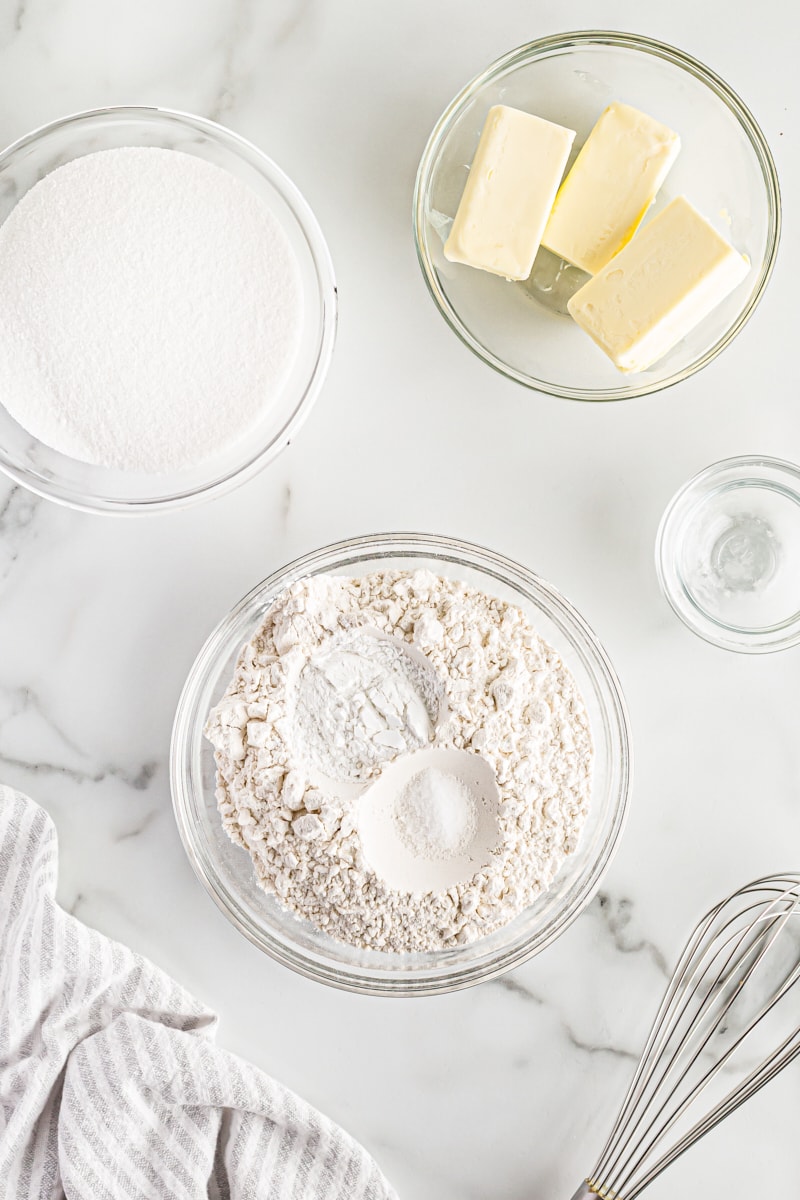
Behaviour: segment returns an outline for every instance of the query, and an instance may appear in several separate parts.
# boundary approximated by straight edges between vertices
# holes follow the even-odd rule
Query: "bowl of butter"
[[[433,130],[419,165],[414,198],[414,227],[419,260],[428,289],[451,328],[472,351],[501,374],[540,391],[575,400],[615,400],[648,394],[678,383],[711,362],[742,329],[762,297],[776,260],[782,212],[777,174],[768,143],[748,108],[718,75],[680,50],[638,35],[591,31],[545,37],[506,54],[473,79],[451,103]]]

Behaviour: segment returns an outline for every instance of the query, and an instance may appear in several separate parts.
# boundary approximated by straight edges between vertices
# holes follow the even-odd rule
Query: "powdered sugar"
[[[231,173],[190,154],[157,148],[127,147],[88,154],[54,170],[23,196],[0,229],[0,377],[3,381],[3,402],[12,416],[42,442],[76,459],[120,469],[161,473],[199,463],[233,443],[252,428],[281,388],[297,352],[302,314],[299,269],[285,232],[256,192]]]
[[[397,951],[430,950],[470,941],[509,921],[548,887],[566,856],[575,850],[589,801],[592,751],[587,715],[573,679],[553,649],[538,636],[521,610],[464,584],[421,572],[380,571],[358,579],[319,576],[296,583],[276,600],[255,636],[243,649],[226,695],[210,716],[206,731],[216,750],[219,808],[230,836],[250,851],[260,883],[287,907],[336,938],[362,947]],[[367,644],[366,637],[391,645],[394,668],[413,652],[427,664],[403,676],[419,696],[419,681],[435,679],[443,697],[437,712],[430,693],[426,709],[430,725],[428,747],[416,749],[410,738],[371,762],[352,752],[359,710],[348,682],[344,715],[352,730],[342,757],[326,765],[338,767],[339,781],[310,760],[308,735],[297,716],[298,683],[311,664]],[[458,824],[455,800],[464,786],[475,796],[475,832],[465,845],[454,845]],[[408,732],[407,699],[393,705],[394,719]],[[450,776],[434,798],[437,777],[431,767]],[[397,814],[406,821],[405,842],[397,834]],[[419,811],[424,803],[439,805],[439,813]],[[431,885],[431,863],[436,863],[436,885]],[[397,851],[386,834],[393,827]],[[437,837],[444,856],[435,858]]]

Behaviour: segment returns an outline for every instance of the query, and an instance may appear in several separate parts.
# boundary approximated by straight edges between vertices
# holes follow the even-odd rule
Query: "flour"
[[[129,147],[92,153],[56,168],[24,195],[0,228],[0,370],[5,408],[28,432],[60,452],[86,462],[124,470],[162,473],[195,465],[221,452],[252,429],[279,394],[297,353],[302,316],[299,268],[285,233],[258,194],[231,173],[193,155],[159,148]]]
[[[215,748],[219,809],[230,837],[250,852],[260,884],[290,910],[337,939],[364,948],[398,952],[435,950],[469,942],[502,926],[533,902],[552,882],[565,857],[575,850],[589,804],[593,753],[588,718],[574,680],[553,649],[540,638],[520,609],[463,584],[422,571],[379,571],[358,579],[318,576],[296,582],[276,599],[254,637],[242,650],[227,693],[209,716],[206,732]]]

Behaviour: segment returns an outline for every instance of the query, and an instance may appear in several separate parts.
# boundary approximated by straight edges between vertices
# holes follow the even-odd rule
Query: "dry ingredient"
[[[411,778],[400,793],[392,814],[400,840],[413,855],[430,860],[444,859],[462,853],[473,840],[477,825],[477,803],[474,794],[459,778],[435,767],[427,767]]]
[[[254,637],[243,647],[226,694],[210,715],[205,732],[215,747],[219,806],[226,831],[251,854],[259,882],[287,908],[337,939],[364,948],[391,951],[426,951],[467,943],[507,923],[547,888],[567,855],[575,850],[589,803],[593,755],[588,716],[572,675],[519,608],[464,584],[430,573],[386,570],[360,578],[317,576],[296,582],[276,599]],[[362,837],[381,806],[392,819],[377,822],[389,869],[377,872]],[[417,883],[406,887],[390,886],[411,864]]]
[[[259,195],[230,172],[190,154],[154,147],[126,147],[87,154],[53,170],[22,197],[0,228],[0,377],[3,381],[3,402],[11,416],[43,443],[80,461],[122,470],[162,473],[195,465],[219,453],[251,430],[277,395],[297,354],[302,316],[299,268],[286,234]]]
[[[294,704],[295,726],[294,745],[304,763],[340,781],[365,782],[385,761],[428,745],[440,703],[441,688],[433,670],[422,656],[412,656],[404,644],[376,636],[373,631],[356,629],[335,639],[329,647],[309,657],[298,674]],[[287,644],[284,632],[279,645]],[[291,627],[290,645],[296,631]]]

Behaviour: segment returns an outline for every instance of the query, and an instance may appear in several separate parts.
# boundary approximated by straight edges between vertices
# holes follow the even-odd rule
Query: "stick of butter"
[[[575,135],[573,131],[530,114],[507,106],[497,105],[489,110],[464,190],[444,251],[445,258],[497,274],[511,280],[525,280],[530,274]]]
[[[602,113],[577,157],[558,193],[542,241],[547,249],[590,274],[595,274],[632,238],[680,150],[680,138],[668,128],[631,106],[614,102]]]
[[[568,303],[569,313],[623,372],[641,371],[657,361],[714,309],[748,274],[749,264],[682,195],[673,200],[663,211],[652,219],[619,254],[572,296]]]

